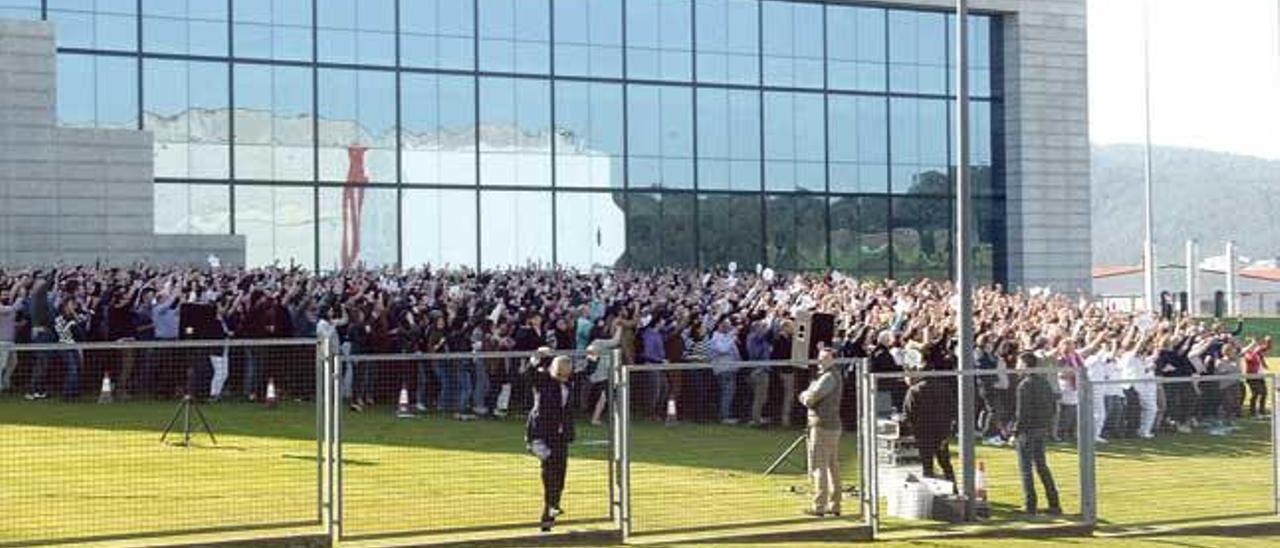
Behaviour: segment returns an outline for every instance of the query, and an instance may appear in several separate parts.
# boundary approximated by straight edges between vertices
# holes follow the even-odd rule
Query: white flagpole
[[[1145,134],[1144,167],[1144,233],[1145,231],[1143,258],[1144,268],[1144,297],[1147,310],[1158,311],[1158,305],[1155,301],[1157,268],[1156,264],[1153,204],[1152,158],[1151,129],[1150,70],[1149,42],[1150,38],[1150,0],[1143,0],[1143,47]]]
[[[971,258],[971,201],[969,163],[969,73],[967,16],[968,12],[967,0],[956,0],[956,109],[955,138],[957,146],[956,193],[955,282],[959,299],[957,312],[957,364],[961,371],[973,370],[975,366]],[[963,377],[958,384],[959,443],[962,468],[962,493],[965,497],[965,519],[970,522],[975,516],[974,502],[976,493],[975,474],[975,392],[974,377]]]

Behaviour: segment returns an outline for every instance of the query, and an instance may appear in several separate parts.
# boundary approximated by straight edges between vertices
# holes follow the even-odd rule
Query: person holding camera
[[[541,462],[541,476],[544,492],[544,507],[540,522],[540,530],[548,533],[554,525],[556,518],[563,513],[560,507],[567,467],[568,445],[574,440],[575,434],[568,382],[572,373],[572,362],[567,356],[559,356],[549,360],[551,348],[541,347],[531,359],[539,364],[532,374],[533,406],[527,420],[525,439],[528,449]]]
[[[819,353],[817,375],[806,390],[799,395],[799,401],[808,409],[807,416],[808,429],[807,436],[808,467],[810,476],[814,484],[814,494],[811,507],[805,513],[819,518],[827,515],[840,516],[842,492],[840,476],[839,445],[842,429],[840,407],[843,390],[843,377],[835,365],[833,350],[824,347]]]
[[[1033,516],[1037,513],[1038,503],[1033,475],[1038,475],[1044,487],[1048,505],[1048,514],[1055,516],[1062,513],[1057,489],[1046,459],[1045,440],[1052,428],[1055,400],[1052,387],[1042,375],[1026,371],[1037,367],[1039,358],[1032,352],[1024,352],[1018,358],[1018,368],[1023,375],[1016,388],[1015,399],[1014,444],[1017,451],[1026,515]]]

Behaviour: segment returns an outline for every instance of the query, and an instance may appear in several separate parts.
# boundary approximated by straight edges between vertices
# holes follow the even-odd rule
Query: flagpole
[[[1143,0],[1143,61],[1145,145],[1144,150],[1144,226],[1145,234],[1143,256],[1144,278],[1144,301],[1148,311],[1157,311],[1159,306],[1155,302],[1157,269],[1156,265],[1153,202],[1151,123],[1150,74],[1150,54],[1149,50],[1150,34],[1150,0]]]
[[[969,166],[969,108],[968,9],[967,0],[956,0],[956,117],[955,121],[956,163],[955,282],[958,296],[957,317],[957,365],[962,372],[974,369],[974,344],[971,251],[971,219],[972,211]],[[965,521],[972,521],[975,516],[975,411],[974,406],[976,389],[973,377],[962,377],[958,383],[958,433],[962,470],[962,493],[965,498]]]

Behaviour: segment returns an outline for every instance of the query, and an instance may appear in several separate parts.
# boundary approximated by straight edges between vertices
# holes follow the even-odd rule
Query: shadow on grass
[[[245,524],[200,528],[179,529],[127,534],[72,537],[18,541],[12,542],[0,541],[0,548],[62,545],[119,541],[142,541],[187,535],[200,535],[222,533],[238,533],[262,531],[265,537],[269,536],[266,532],[272,530],[280,530],[315,526],[319,530],[321,524],[320,520],[309,520],[271,523]]]

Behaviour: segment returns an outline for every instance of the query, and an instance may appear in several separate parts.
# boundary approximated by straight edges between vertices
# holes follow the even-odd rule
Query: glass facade
[[[787,269],[836,268],[852,274],[943,277],[950,273],[953,193],[954,16],[944,11],[841,2],[774,0],[0,0],[0,16],[57,21],[59,42],[57,115],[67,126],[147,129],[155,134],[157,232],[246,235],[250,265],[292,262],[324,270],[347,265],[461,265],[489,267],[555,263],[572,267],[745,264],[761,263]],[[971,16],[972,156],[981,278],[1002,279],[1005,245],[999,17],[981,13]]]

